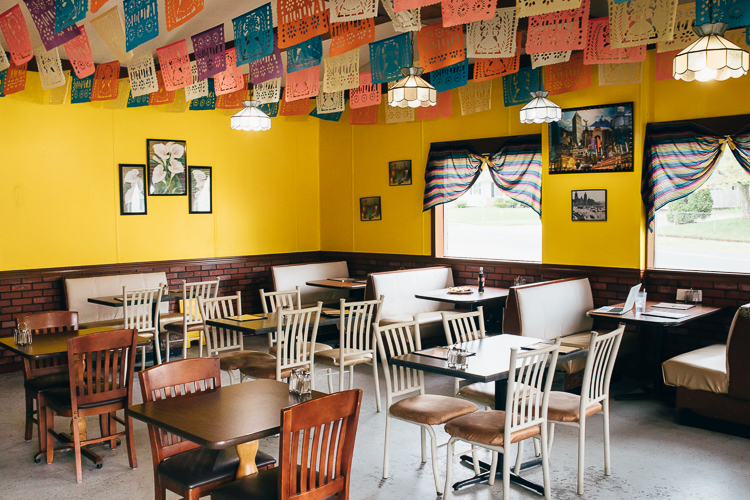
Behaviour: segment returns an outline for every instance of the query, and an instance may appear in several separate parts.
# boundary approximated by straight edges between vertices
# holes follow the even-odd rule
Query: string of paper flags
[[[351,125],[377,124],[382,84],[389,85],[389,104],[386,108],[386,123],[451,116],[450,90],[458,89],[462,115],[491,109],[492,80],[501,78],[505,106],[528,104],[532,110],[555,106],[546,98],[591,86],[591,66],[597,66],[599,85],[640,84],[647,45],[656,44],[656,79],[723,79],[747,73],[750,38],[750,11],[743,0],[703,0],[679,6],[677,0],[608,0],[609,18],[590,19],[590,0],[518,0],[515,7],[495,9],[495,0],[380,0],[398,35],[375,41],[375,22],[379,0],[277,0],[277,32],[271,2],[230,20],[235,46],[226,47],[224,23],[156,50],[158,65],[150,52],[135,54],[141,45],[160,36],[159,13],[163,8],[168,32],[186,23],[203,11],[203,0],[123,0],[122,15],[116,5],[92,18],[90,24],[104,42],[114,60],[95,65],[86,29],[78,24],[90,13],[97,13],[107,0],[24,0],[28,13],[39,34],[42,44],[33,48],[27,21],[19,3],[0,14],[0,26],[10,57],[0,45],[0,97],[24,90],[28,62],[35,57],[43,90],[50,90],[49,103],[62,104],[69,95],[71,103],[108,101],[108,107],[168,105],[172,111],[244,108],[235,121],[239,128],[247,127],[247,119],[308,114],[310,98],[317,99],[311,116],[338,121],[349,99]],[[441,3],[442,22],[422,26],[421,7]],[[360,47],[369,48],[370,72],[360,73]],[[60,55],[61,46],[71,63],[72,71],[63,71]],[[522,46],[531,58],[531,67],[520,68]],[[329,54],[323,54],[322,36],[331,35]],[[519,31],[519,18],[529,18],[526,32]],[[119,81],[121,64],[127,67],[128,80]],[[716,62],[716,53],[719,46],[725,59]],[[429,76],[429,84],[422,79],[422,70]],[[250,82],[254,101],[248,101]],[[703,67],[695,61],[703,55]]]

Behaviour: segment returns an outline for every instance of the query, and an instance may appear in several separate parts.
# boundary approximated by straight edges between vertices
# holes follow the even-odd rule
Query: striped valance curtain
[[[541,142],[539,138],[522,137],[509,140],[497,151],[487,157],[468,145],[451,146],[431,149],[429,154],[425,177],[426,182],[423,205],[423,212],[437,205],[456,200],[468,190],[480,175],[483,164],[488,164],[493,181],[502,192],[511,199],[526,204],[541,216],[541,195],[542,159]]]
[[[721,136],[712,134],[697,126],[686,124],[650,127],[645,144],[641,193],[647,208],[649,230],[653,232],[656,211],[673,201],[686,197],[701,187],[708,179],[714,170],[724,146],[728,144],[732,149],[733,154],[744,170],[750,174],[750,130],[733,136]]]

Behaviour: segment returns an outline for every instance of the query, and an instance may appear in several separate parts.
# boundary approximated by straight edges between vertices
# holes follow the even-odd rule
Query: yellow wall
[[[457,90],[452,92],[453,116],[446,119],[385,125],[383,103],[378,126],[348,126],[346,112],[339,123],[322,122],[320,135],[325,157],[321,154],[321,202],[324,212],[335,216],[321,218],[321,245],[323,250],[387,253],[431,254],[431,220],[429,212],[421,213],[426,158],[431,142],[542,133],[545,158],[543,180],[543,262],[549,264],[642,268],[645,264],[645,234],[644,211],[640,196],[640,186],[644,132],[647,123],[750,113],[750,100],[743,98],[750,90],[750,76],[728,81],[710,83],[667,81],[656,82],[653,77],[655,51],[651,50],[643,67],[643,84],[599,87],[596,67],[592,67],[592,87],[553,97],[554,102],[565,108],[634,101],[635,151],[635,172],[547,175],[547,127],[519,124],[519,106],[504,108],[500,79],[493,81],[492,110],[461,117]],[[594,223],[575,223],[570,220],[570,192],[574,189],[608,189],[608,221]],[[412,159],[413,186],[388,187],[388,161]],[[383,221],[360,222],[358,210],[359,197],[382,196]]]
[[[97,103],[54,106],[40,104],[43,95],[36,72],[27,74],[27,91],[0,99],[0,218],[0,270],[22,269],[320,250],[320,215],[318,119],[276,117],[269,132],[257,133],[230,130],[230,112],[222,110],[180,113],[167,113],[164,107],[110,110]],[[213,214],[188,214],[188,196],[148,197],[148,216],[119,216],[118,163],[145,163],[147,138],[187,140],[188,164],[213,167]]]

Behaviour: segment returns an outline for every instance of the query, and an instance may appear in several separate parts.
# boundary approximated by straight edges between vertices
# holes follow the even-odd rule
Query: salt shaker
[[[448,351],[447,359],[448,367],[451,368],[456,368],[458,363],[459,349],[455,346],[451,346]]]
[[[300,394],[299,389],[299,385],[300,378],[298,369],[293,369],[289,377],[289,392],[293,394]]]

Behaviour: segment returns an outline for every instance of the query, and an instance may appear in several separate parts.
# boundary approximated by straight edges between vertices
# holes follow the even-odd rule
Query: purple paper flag
[[[46,50],[50,51],[59,46],[77,37],[80,33],[80,29],[75,25],[64,28],[61,32],[55,32],[55,0],[24,0],[31,16],[38,30],[41,39]]]
[[[277,35],[274,33],[273,46],[273,52],[269,55],[255,61],[249,63],[251,80],[253,84],[258,84],[274,78],[278,78],[283,77],[284,71],[283,63],[278,45]]]
[[[198,71],[198,79],[202,80],[215,75],[226,70],[225,44],[224,31],[224,25],[221,24],[215,27],[198,34],[191,37]]]

